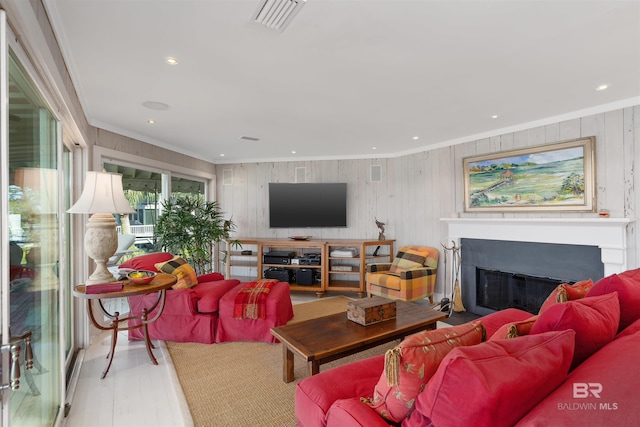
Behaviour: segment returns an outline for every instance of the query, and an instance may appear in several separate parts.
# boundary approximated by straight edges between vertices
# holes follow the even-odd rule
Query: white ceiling
[[[309,0],[284,32],[276,32],[249,21],[260,0],[44,0],[89,124],[217,163],[314,159],[388,157],[505,132],[523,126],[639,103],[640,91],[640,1],[581,1]],[[163,112],[143,107],[145,100],[167,104],[171,108]],[[167,57],[177,57],[179,64],[171,67],[164,62]],[[260,138],[259,142],[241,141],[241,135]],[[599,84],[611,85],[605,91],[594,90]]]

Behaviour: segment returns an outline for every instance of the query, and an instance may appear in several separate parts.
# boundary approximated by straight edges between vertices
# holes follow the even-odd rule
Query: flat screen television
[[[318,227],[347,227],[347,183],[269,183],[269,219],[271,228],[295,228]]]

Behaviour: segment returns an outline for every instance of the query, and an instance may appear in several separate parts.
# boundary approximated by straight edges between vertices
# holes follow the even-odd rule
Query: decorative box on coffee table
[[[374,297],[361,299],[356,301],[352,301],[348,303],[347,312],[347,318],[352,321],[364,326],[369,325],[396,318],[396,301],[376,296]]]

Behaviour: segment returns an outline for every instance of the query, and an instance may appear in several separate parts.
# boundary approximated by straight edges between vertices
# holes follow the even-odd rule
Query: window
[[[189,194],[206,199],[205,180],[200,180],[188,177],[178,176],[164,172],[151,170],[133,166],[127,166],[110,162],[102,165],[107,172],[123,174],[123,187],[127,198],[131,206],[135,209],[136,213],[124,216],[116,215],[116,219],[118,223],[118,233],[135,235],[135,241],[127,257],[157,251],[154,240],[154,231],[157,219],[162,207],[162,201],[169,196]],[[165,185],[166,182],[171,182],[170,186]]]

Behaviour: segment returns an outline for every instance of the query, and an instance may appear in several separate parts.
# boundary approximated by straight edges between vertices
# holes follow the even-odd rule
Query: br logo
[[[600,393],[602,392],[603,388],[602,384],[598,383],[573,383],[573,398],[586,398],[590,396],[590,395],[596,398],[601,398]]]

